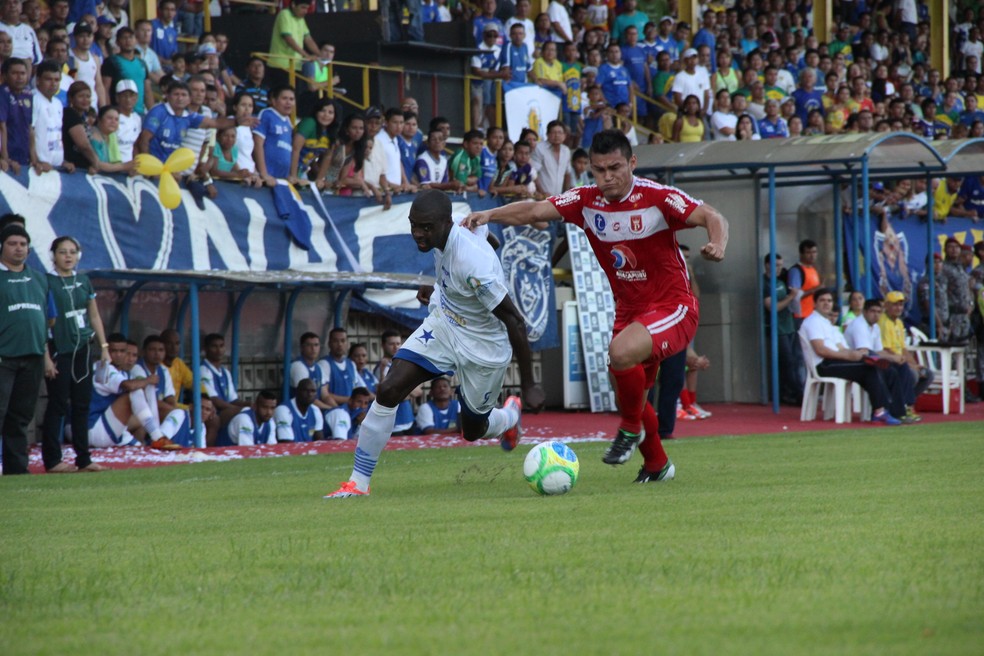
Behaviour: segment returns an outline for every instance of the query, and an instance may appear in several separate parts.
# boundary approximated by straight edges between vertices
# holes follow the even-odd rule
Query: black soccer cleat
[[[638,434],[634,435],[623,430],[620,428],[612,443],[605,452],[603,459],[603,463],[613,465],[622,464],[628,461],[631,457],[635,449],[640,442],[642,436]]]
[[[675,467],[672,462],[668,460],[665,466],[661,469],[657,471],[650,471],[645,468],[645,465],[641,468],[637,477],[634,482],[637,483],[645,483],[667,481],[673,479],[675,475]]]

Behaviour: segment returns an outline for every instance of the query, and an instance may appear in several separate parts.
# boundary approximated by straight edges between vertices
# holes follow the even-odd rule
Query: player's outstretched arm
[[[549,201],[511,203],[498,208],[471,213],[462,220],[461,225],[469,229],[490,223],[496,223],[515,226],[522,225],[529,225],[542,222],[558,220],[562,218],[557,209]]]
[[[527,334],[525,322],[509,296],[505,296],[500,304],[493,310],[493,314],[505,324],[509,340],[518,362],[524,407],[533,412],[541,410],[545,402],[545,395],[541,387],[535,383],[532,365],[532,356]]]
[[[708,243],[701,248],[701,256],[712,261],[723,261],[729,234],[729,225],[727,219],[713,207],[705,204],[695,209],[687,219],[686,224],[693,226],[702,226],[706,229],[708,236]]]

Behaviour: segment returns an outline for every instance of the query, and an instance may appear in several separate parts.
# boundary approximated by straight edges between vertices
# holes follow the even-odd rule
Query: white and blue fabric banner
[[[514,142],[519,140],[522,129],[527,127],[537,132],[541,140],[546,140],[546,128],[549,122],[560,117],[561,99],[556,95],[537,85],[523,85],[511,89],[505,92],[504,97],[505,111],[510,140]]]
[[[127,176],[47,173],[39,176],[25,167],[19,176],[0,174],[0,214],[11,212],[25,216],[33,247],[30,265],[40,270],[50,269],[49,246],[56,236],[71,235],[82,244],[84,255],[82,270],[99,269],[270,271],[276,270],[404,273],[434,275],[434,255],[419,252],[410,236],[408,215],[413,195],[397,195],[390,210],[364,198],[323,197],[323,205],[308,190],[299,194],[301,213],[284,214],[282,197],[279,212],[272,191],[218,182],[219,195],[214,200],[205,198],[201,210],[187,190],[182,190],[182,204],[174,210],[168,210],[160,203],[156,180]],[[502,229],[496,225],[493,230],[503,244],[498,251],[516,304],[526,317],[534,349],[559,346],[549,233],[530,229]],[[412,327],[426,314],[410,289],[367,292],[355,305],[381,313]],[[500,206],[499,200],[452,195],[454,220],[460,220],[472,210]],[[296,237],[306,214],[311,234],[303,224],[300,243]]]

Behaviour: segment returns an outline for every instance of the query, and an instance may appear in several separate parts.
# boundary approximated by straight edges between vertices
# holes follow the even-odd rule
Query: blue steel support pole
[[[192,430],[194,441],[196,448],[205,448],[205,433],[198,430],[201,422],[201,361],[200,338],[199,290],[197,282],[191,282],[189,289],[189,300],[191,315],[191,364],[193,376],[192,388],[194,423]]]
[[[771,368],[770,375],[772,383],[772,407],[775,414],[779,414],[779,376],[778,353],[778,333],[776,277],[776,263],[775,256],[777,248],[776,240],[777,222],[776,197],[776,176],[775,167],[769,167],[768,194],[769,216],[770,258],[770,338]]]
[[[186,294],[179,306],[176,321],[176,329],[180,338],[178,357],[184,359],[184,327],[190,301],[190,294]]]
[[[835,179],[833,187],[833,193],[835,232],[835,278],[836,294],[840,294],[843,287],[843,253],[844,249],[843,216],[840,198],[840,181]]]
[[[929,338],[934,341],[937,337],[936,322],[936,303],[934,254],[936,248],[934,230],[934,198],[931,176],[927,174],[926,182],[927,204],[927,244],[928,262],[927,266],[929,279]],[[945,184],[945,180],[941,180],[941,184]]]
[[[864,278],[865,282],[865,298],[872,298],[872,243],[869,187],[870,183],[869,174],[869,161],[866,154],[862,160],[862,196],[863,228],[864,232],[863,237],[864,254],[865,274]]]
[[[142,288],[144,282],[135,282],[126,292],[122,300],[120,316],[120,331],[124,336],[129,337],[129,312],[132,301],[136,293]]]
[[[237,388],[239,379],[240,327],[241,312],[244,305],[254,288],[251,286],[244,289],[239,295],[234,305],[232,320],[232,332],[231,339],[232,343],[231,356],[231,370],[232,380],[236,382]]]
[[[860,270],[861,266],[859,254],[859,239],[860,231],[859,226],[857,177],[854,173],[851,180],[851,211],[854,239],[852,249],[852,255],[855,265],[852,272],[852,290],[860,290],[861,285],[860,280]]]
[[[340,327],[344,328],[344,323],[340,320],[343,312],[344,304],[351,292],[351,290],[343,290],[338,292],[333,306],[333,327]]]
[[[284,354],[282,396],[284,403],[289,399],[290,381],[291,349],[292,339],[292,319],[295,305],[298,297],[301,292],[301,288],[296,288],[291,291],[288,299],[285,311],[284,324]]]

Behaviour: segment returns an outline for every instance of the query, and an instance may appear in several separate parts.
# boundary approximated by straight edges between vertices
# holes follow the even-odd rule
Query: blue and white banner
[[[505,111],[510,140],[514,142],[519,140],[522,130],[527,127],[537,132],[542,140],[546,139],[546,126],[551,121],[560,117],[561,101],[560,97],[543,88],[536,85],[525,85],[508,90],[504,95]]]
[[[882,298],[890,291],[902,291],[906,297],[906,314],[915,323],[919,323],[922,319],[916,296],[917,285],[927,274],[927,256],[931,257],[933,253],[943,253],[944,242],[951,236],[962,244],[972,245],[984,239],[984,230],[967,217],[950,217],[944,222],[934,224],[934,235],[936,242],[931,250],[927,245],[927,224],[913,216],[892,215],[883,221],[873,215],[871,219],[872,261],[865,266],[863,254],[862,227],[864,223],[859,220],[856,233],[854,222],[849,214],[844,214],[845,247],[850,280],[858,280],[858,289],[865,291],[869,275],[871,280],[872,296]]]
[[[364,198],[325,197],[323,209],[310,192],[300,193],[301,206],[310,222],[310,248],[303,248],[291,235],[269,189],[255,189],[219,182],[217,199],[204,199],[204,210],[197,207],[189,191],[182,189],[182,204],[174,210],[166,210],[159,200],[156,180],[127,176],[46,173],[39,176],[25,166],[19,177],[0,173],[0,214],[12,212],[25,216],[34,247],[29,265],[40,270],[50,269],[49,246],[56,236],[71,235],[81,243],[84,253],[82,269],[105,269],[257,271],[287,270],[332,272],[358,271],[434,275],[434,255],[419,252],[409,233],[408,215],[413,195],[397,195],[390,210]],[[527,319],[535,350],[559,345],[548,233],[493,227],[503,246],[499,249],[514,300]],[[365,305],[413,327],[425,314],[412,290],[368,292],[361,300]],[[462,219],[469,211],[499,206],[500,200],[453,196],[454,220]],[[290,217],[296,232],[298,217]]]

